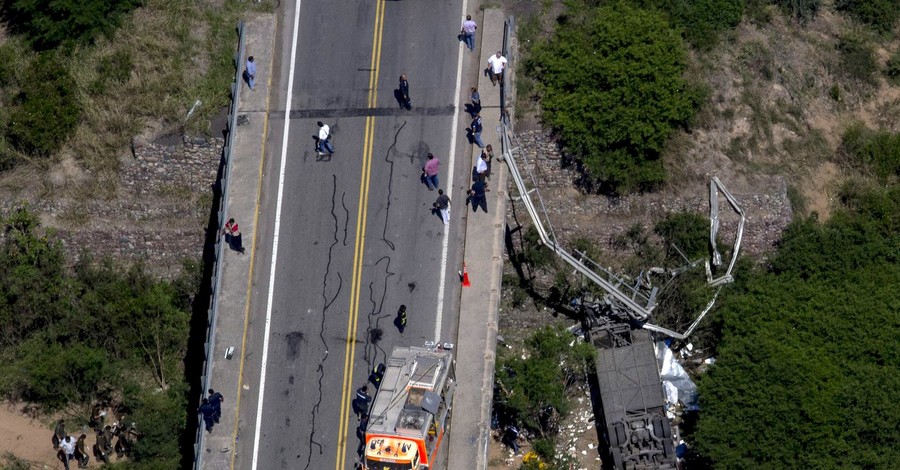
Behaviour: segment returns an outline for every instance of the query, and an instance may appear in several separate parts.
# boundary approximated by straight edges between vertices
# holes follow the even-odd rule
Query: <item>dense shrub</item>
[[[872,85],[875,83],[875,78],[878,71],[878,64],[876,58],[874,47],[864,38],[855,34],[847,34],[840,37],[836,46],[839,55],[839,59],[837,74],[861,84]]]
[[[722,331],[716,364],[699,381],[701,411],[695,441],[700,452],[711,460],[714,468],[893,468],[900,459],[900,429],[887,423],[900,423],[900,410],[895,403],[900,381],[900,342],[900,324],[897,319],[900,291],[896,288],[900,273],[900,238],[895,215],[900,209],[897,187],[861,190],[857,184],[826,224],[810,218],[792,223],[769,267],[739,278],[736,292],[725,299],[720,310]]]
[[[682,259],[673,245],[691,260],[704,257],[709,255],[709,222],[708,218],[697,213],[687,211],[667,214],[665,218],[657,223],[654,228],[655,233],[663,238],[667,246],[667,257],[681,262]]]
[[[41,156],[47,156],[60,148],[77,124],[81,110],[77,98],[75,84],[67,69],[53,53],[41,53],[30,63],[25,72],[20,91],[14,102],[14,107],[10,115],[7,136],[11,144],[21,152]]]
[[[587,172],[602,183],[602,187],[610,191],[650,188],[663,182],[666,174],[659,155],[673,130],[688,123],[702,98],[702,93],[683,78],[686,62],[686,48],[678,34],[659,13],[637,9],[624,2],[587,10],[570,5],[569,14],[564,16],[551,40],[534,48],[533,56],[526,64],[529,73],[537,78],[541,86],[543,119],[555,129],[566,151],[583,161]]]
[[[638,4],[657,8],[667,13],[672,24],[682,30],[685,38],[694,46],[701,49],[709,49],[717,43],[719,33],[733,28],[740,23],[744,9],[744,0],[641,0]]]
[[[887,182],[900,176],[900,133],[894,133],[886,131],[873,131],[860,124],[856,124],[849,127],[842,138],[842,148],[852,164],[866,168],[881,180]]]
[[[100,34],[109,34],[118,25],[122,15],[141,4],[143,0],[8,0],[3,3],[2,14],[6,23],[13,31],[21,34],[32,43],[33,47],[38,50],[50,50],[62,45],[70,46],[79,43],[88,43]]]
[[[900,50],[896,50],[891,56],[888,60],[884,69],[884,73],[888,79],[895,85],[900,84]]]
[[[818,13],[821,8],[821,0],[776,0],[776,3],[785,11],[800,23],[804,24],[812,20]]]
[[[869,25],[876,31],[880,33],[888,34],[892,32],[900,14],[900,1],[896,0],[836,0],[835,5],[836,9],[847,13],[860,21]]]
[[[555,431],[546,419],[553,410],[563,417],[568,411],[566,392],[569,386],[592,369],[592,361],[595,353],[592,345],[585,343],[570,345],[576,338],[565,329],[546,327],[535,332],[526,342],[527,352],[524,356],[512,355],[498,359],[496,370],[496,389],[494,395],[495,410],[506,421],[518,423],[536,434],[544,436]]]

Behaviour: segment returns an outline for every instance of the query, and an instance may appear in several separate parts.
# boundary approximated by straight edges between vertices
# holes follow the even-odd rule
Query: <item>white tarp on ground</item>
[[[687,410],[699,409],[697,402],[697,386],[692,382],[684,368],[677,362],[671,349],[662,341],[658,341],[655,346],[656,356],[660,371],[660,375],[666,400],[671,406],[681,402]]]

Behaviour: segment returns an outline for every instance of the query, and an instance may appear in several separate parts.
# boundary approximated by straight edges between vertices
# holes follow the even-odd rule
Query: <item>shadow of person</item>
[[[480,106],[476,106],[470,103],[468,103],[464,105],[464,109],[467,114],[468,114],[474,119],[476,115],[480,113],[481,109],[481,107]]]
[[[394,96],[400,108],[405,108],[405,104],[402,93],[401,92],[399,88],[394,90]]]
[[[475,137],[473,132],[471,128],[467,128],[465,129],[466,133],[466,138],[469,144],[475,144]]]

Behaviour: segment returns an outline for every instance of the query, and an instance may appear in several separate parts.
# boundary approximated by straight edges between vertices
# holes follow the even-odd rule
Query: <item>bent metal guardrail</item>
[[[514,135],[509,126],[508,116],[502,114],[499,129],[502,147],[502,154],[519,194],[519,198],[523,203],[543,244],[583,275],[599,286],[618,303],[626,308],[630,317],[643,328],[681,340],[687,338],[714,305],[722,285],[733,281],[732,272],[740,250],[745,220],[745,214],[736,200],[717,177],[713,177],[710,182],[710,242],[712,254],[711,259],[706,261],[707,284],[717,289],[711,300],[685,332],[679,333],[658,325],[649,323],[652,311],[656,305],[654,290],[649,296],[633,289],[628,292],[621,291],[620,287],[627,287],[628,283],[611,272],[601,268],[582,254],[578,257],[572,255],[559,245],[553,232],[536,180],[527,166],[529,181],[523,179],[516,160],[525,160],[524,154],[517,156],[518,146],[513,145]],[[739,217],[739,221],[734,244],[731,251],[731,259],[725,273],[717,278],[713,278],[711,265],[718,266],[723,262],[716,245],[716,237],[719,229],[718,196],[720,192]],[[599,274],[583,261],[603,271],[605,276]],[[532,194],[536,195],[539,206],[539,210],[532,199]]]
[[[239,39],[238,48],[234,56],[235,74],[231,89],[232,102],[229,110],[227,136],[223,152],[225,167],[221,178],[219,195],[220,199],[219,210],[217,214],[217,230],[213,273],[211,281],[212,286],[210,308],[208,312],[206,341],[204,347],[204,356],[203,375],[201,379],[201,396],[209,387],[210,375],[214,358],[215,342],[215,322],[218,311],[222,264],[219,262],[222,258],[225,247],[222,241],[222,229],[228,209],[227,191],[231,173],[232,153],[235,131],[237,127],[237,116],[239,105],[240,93],[242,86],[242,74],[241,61],[244,55],[245,38],[244,33],[244,21],[237,23],[237,31]],[[203,423],[201,418],[195,414],[194,418],[198,420],[198,424],[194,447],[194,469],[199,470],[202,466],[203,453],[201,452],[205,436]]]

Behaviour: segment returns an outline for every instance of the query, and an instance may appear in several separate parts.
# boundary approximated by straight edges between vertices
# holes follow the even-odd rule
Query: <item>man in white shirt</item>
[[[477,27],[476,21],[473,21],[471,15],[467,15],[465,20],[462,25],[460,33],[463,35],[465,44],[470,50],[474,52],[475,46],[474,38]]]
[[[488,168],[488,164],[486,160],[486,156],[483,152],[477,161],[475,169],[477,177],[482,181],[484,181],[487,175]]]
[[[489,67],[491,73],[490,77],[493,85],[496,86],[498,82],[502,82],[503,73],[508,62],[506,58],[502,56],[501,51],[497,51],[495,55],[491,56],[488,60]]]
[[[75,452],[76,442],[71,435],[67,435],[60,443],[60,447],[63,454],[63,461],[65,468],[69,468],[68,462],[75,459]]]
[[[316,150],[318,154],[323,155],[326,151],[330,154],[334,154],[334,149],[330,141],[330,130],[329,126],[320,121],[316,123],[319,127]]]

